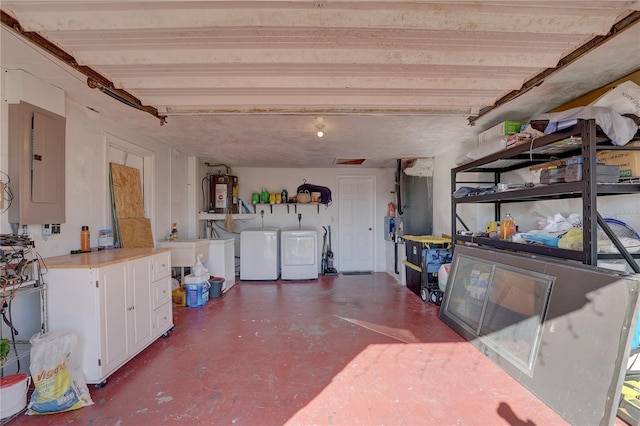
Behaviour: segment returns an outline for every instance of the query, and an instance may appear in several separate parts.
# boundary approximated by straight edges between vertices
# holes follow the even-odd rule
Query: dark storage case
[[[409,289],[424,300],[430,300],[430,293],[434,291],[438,290],[438,280],[437,273],[440,267],[444,263],[449,263],[452,257],[451,240],[447,238],[428,236],[416,236],[406,235],[403,237],[406,247],[406,284]]]

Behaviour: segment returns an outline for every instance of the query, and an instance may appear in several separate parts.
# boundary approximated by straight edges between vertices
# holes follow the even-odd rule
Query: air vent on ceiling
[[[360,165],[367,159],[347,158],[336,158],[334,162],[335,165]]]

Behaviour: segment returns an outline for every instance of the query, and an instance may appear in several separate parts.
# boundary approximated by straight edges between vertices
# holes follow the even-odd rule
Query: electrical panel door
[[[8,210],[9,222],[22,225],[29,224],[65,223],[65,118],[25,102],[9,105],[9,185],[14,197]]]

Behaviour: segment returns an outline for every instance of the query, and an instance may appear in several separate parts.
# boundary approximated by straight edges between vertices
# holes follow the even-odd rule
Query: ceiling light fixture
[[[316,127],[318,129],[317,134],[318,137],[321,138],[322,138],[324,134],[323,130],[324,126],[323,124],[317,124]]]

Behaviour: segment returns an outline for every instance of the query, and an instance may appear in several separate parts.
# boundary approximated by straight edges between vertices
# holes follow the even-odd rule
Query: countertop
[[[84,253],[64,255],[46,258],[43,259],[46,268],[52,269],[61,268],[97,268],[124,261],[131,260],[162,252],[171,251],[167,248],[123,248],[121,249],[110,249]]]

